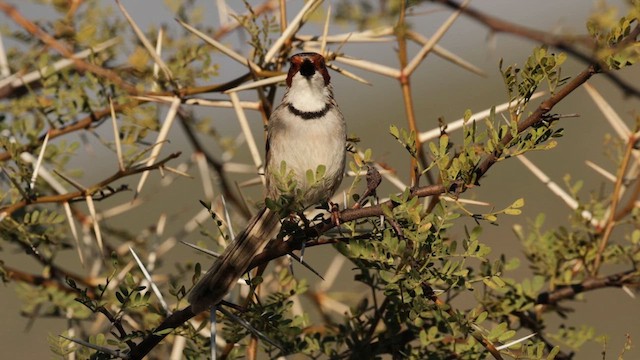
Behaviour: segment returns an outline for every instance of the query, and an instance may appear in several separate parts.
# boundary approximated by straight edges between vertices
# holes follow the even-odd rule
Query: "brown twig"
[[[47,133],[49,134],[49,140],[80,130],[90,128],[93,124],[98,122],[110,115],[110,110],[107,106],[107,108],[96,111],[75,122],[70,125],[59,128],[52,128],[39,137],[38,142],[34,144],[29,144],[24,146],[18,150],[18,153],[25,152],[31,152],[41,145]],[[114,110],[119,112],[125,108],[136,105],[137,101],[135,104],[130,103],[126,105],[114,105]],[[0,161],[5,161],[11,159],[11,154],[8,152],[0,153]]]
[[[605,277],[597,278],[590,278],[585,280],[580,283],[572,285],[559,287],[551,291],[547,292],[541,293],[536,300],[536,304],[547,305],[554,305],[563,300],[572,299],[578,294],[607,287],[621,287],[625,285],[636,285],[640,284],[640,273],[636,269],[610,275]]]
[[[180,326],[195,316],[191,309],[191,306],[187,306],[185,309],[175,312],[164,320],[157,328],[133,349],[131,351],[128,355],[130,360],[136,360],[141,359],[153,349],[168,333],[160,333],[164,330],[169,329],[174,329]]]
[[[521,37],[554,47],[571,55],[586,64],[600,64],[600,60],[581,51],[574,44],[578,42],[588,46],[591,50],[595,50],[595,44],[592,39],[587,37],[561,36],[537,30],[503,20],[489,15],[470,7],[463,8],[460,4],[452,0],[430,0],[433,2],[439,3],[456,10],[462,10],[465,15],[481,23],[492,31],[498,33],[507,33]],[[640,97],[640,90],[627,82],[612,72],[607,71],[603,74],[626,94],[636,97]],[[640,32],[640,26],[637,25],[623,42],[623,45],[636,38]]]
[[[398,45],[398,56],[400,73],[397,79],[400,85],[403,97],[403,102],[410,131],[416,133],[415,142],[416,155],[411,158],[410,169],[411,186],[418,186],[420,171],[418,165],[419,160],[422,168],[428,168],[428,161],[423,150],[422,144],[418,136],[419,132],[417,125],[410,79],[411,75],[407,70],[408,60],[407,41],[407,25],[405,21],[406,9],[406,5],[403,1],[399,18],[395,28],[396,37],[396,41]],[[430,184],[434,184],[434,180],[430,172],[426,172],[425,175]]]
[[[0,209],[0,214],[5,216],[9,215],[17,210],[29,205],[48,203],[60,203],[72,201],[78,199],[84,198],[99,192],[113,182],[122,178],[147,171],[157,169],[163,166],[169,161],[181,156],[181,152],[177,152],[169,155],[163,159],[151,165],[126,169],[123,171],[119,171],[107,178],[89,187],[85,190],[80,190],[63,194],[55,195],[48,195],[37,197],[30,199],[24,199],[9,206]]]
[[[591,273],[592,276],[596,276],[600,268],[604,252],[616,223],[616,212],[622,189],[625,175],[630,162],[631,157],[635,147],[637,140],[633,133],[629,137],[623,158],[617,172],[616,181],[612,195],[611,203],[609,207],[609,216],[607,220],[601,237],[599,246],[596,255]]]
[[[636,203],[640,198],[640,179],[635,179],[635,186],[632,194],[628,198],[626,203],[622,209],[616,213],[614,217],[614,221],[618,221],[631,213],[636,207]]]
[[[367,186],[365,191],[355,204],[351,207],[354,209],[362,208],[365,204],[368,198],[372,196],[376,198],[376,191],[382,181],[382,177],[376,167],[371,165],[367,165],[367,169],[366,178]]]
[[[181,109],[178,113],[179,118],[181,119],[180,123],[191,144],[195,151],[203,154],[207,162],[213,169],[217,173],[221,190],[227,200],[234,204],[243,216],[247,219],[251,217],[251,213],[244,203],[236,194],[232,189],[224,170],[224,164],[215,159],[212,155],[207,152],[189,124],[192,114],[188,113]]]
[[[34,23],[25,17],[13,6],[0,0],[0,11],[2,11],[17,24],[30,34],[37,38],[49,47],[55,50],[66,58],[73,61],[75,67],[81,71],[87,71],[99,77],[107,79],[117,85],[124,89],[131,94],[137,94],[138,90],[132,85],[123,80],[118,74],[111,70],[98,66],[75,57],[72,51],[64,44],[47,33]]]
[[[8,278],[15,281],[22,282],[36,286],[40,286],[47,287],[52,286],[66,293],[78,293],[75,290],[65,285],[55,278],[27,273],[9,266],[2,265],[2,269]],[[70,279],[88,288],[87,294],[91,299],[95,294],[92,289],[97,285],[91,281],[71,273],[58,269],[58,274],[64,274],[64,277]]]

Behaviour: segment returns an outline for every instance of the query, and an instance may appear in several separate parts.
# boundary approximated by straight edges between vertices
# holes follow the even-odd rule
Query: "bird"
[[[318,53],[304,52],[289,57],[290,66],[286,80],[287,88],[280,104],[273,110],[267,126],[266,157],[264,174],[266,181],[266,198],[276,200],[282,197],[290,199],[292,208],[304,209],[330,199],[342,181],[346,154],[346,121],[335,100],[328,70],[324,57]],[[190,292],[188,298],[192,311],[197,314],[218,304],[247,270],[253,258],[263,250],[269,241],[277,235],[280,229],[281,213],[264,206],[249,220],[248,224],[225,249],[209,270],[196,284]],[[320,178],[309,177],[308,172],[316,175]]]

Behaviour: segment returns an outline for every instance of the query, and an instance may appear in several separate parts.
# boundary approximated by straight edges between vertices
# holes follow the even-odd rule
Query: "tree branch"
[[[456,10],[460,10],[466,15],[482,24],[494,32],[499,33],[506,33],[514,35],[554,47],[571,55],[586,64],[600,64],[600,60],[593,56],[589,55],[578,49],[575,45],[576,41],[595,51],[595,44],[591,38],[585,36],[581,37],[571,36],[561,36],[533,29],[503,20],[484,13],[471,7],[463,7],[458,3],[452,0],[429,0],[433,2],[439,3]],[[622,79],[617,75],[609,71],[603,71],[604,75],[627,95],[636,97],[640,97],[640,90]],[[626,44],[630,41],[634,41],[640,32],[640,27],[636,26],[632,31],[621,44]]]
[[[578,284],[560,287],[552,291],[541,293],[536,300],[536,304],[547,305],[554,305],[563,300],[572,299],[578,294],[607,287],[621,287],[625,285],[636,285],[640,284],[640,273],[635,269],[599,278],[590,278]]]
[[[2,11],[17,24],[30,34],[37,38],[49,47],[55,50],[66,58],[73,61],[75,67],[81,71],[87,71],[95,75],[109,80],[124,89],[131,94],[137,94],[138,90],[132,85],[123,80],[118,74],[113,71],[96,65],[75,57],[72,51],[68,48],[66,44],[61,43],[52,36],[47,33],[34,23],[25,17],[13,6],[0,0],[0,11]]]
[[[68,202],[77,199],[84,198],[89,195],[93,195],[113,182],[122,178],[147,171],[157,169],[161,167],[167,162],[180,156],[182,152],[177,152],[169,155],[163,159],[155,163],[148,166],[136,167],[118,171],[110,177],[95,184],[85,190],[80,190],[63,194],[55,195],[49,195],[37,197],[30,199],[24,199],[18,202],[0,209],[0,217],[8,216],[17,210],[29,205],[47,203],[59,203]]]

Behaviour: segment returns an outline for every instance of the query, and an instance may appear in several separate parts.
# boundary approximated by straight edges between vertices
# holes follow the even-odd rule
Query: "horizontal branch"
[[[549,305],[554,305],[563,300],[572,299],[578,294],[607,287],[621,287],[627,285],[640,285],[640,274],[636,269],[610,275],[602,278],[589,278],[580,283],[567,286],[560,287],[552,291],[541,293],[536,300],[536,304]]]
[[[21,282],[37,286],[47,287],[52,286],[66,293],[78,293],[77,290],[71,288],[65,285],[61,282],[59,277],[45,277],[45,276],[28,273],[2,264],[1,268],[7,278],[17,282]],[[59,275],[61,275],[74,281],[78,284],[83,285],[87,290],[87,296],[92,299],[95,295],[94,289],[96,285],[89,280],[68,272],[63,271],[58,268]]]
[[[52,203],[62,203],[84,198],[93,195],[106,187],[113,182],[122,178],[147,171],[157,169],[163,166],[167,162],[180,156],[182,152],[177,152],[169,155],[163,159],[151,165],[120,170],[106,179],[99,182],[84,190],[80,190],[63,194],[55,195],[49,195],[37,197],[30,199],[25,199],[6,207],[0,209],[0,219],[5,217],[11,214],[17,210],[29,205],[35,204]]]
[[[110,108],[106,108],[93,112],[79,120],[74,122],[70,125],[58,128],[53,128],[49,130],[45,134],[40,136],[37,143],[29,144],[24,146],[16,152],[22,153],[23,152],[32,152],[39,147],[40,147],[47,133],[49,134],[49,140],[77,131],[90,128],[93,124],[99,122],[104,118],[110,115]],[[0,161],[11,160],[11,153],[7,152],[0,153]],[[124,105],[114,105],[114,110],[118,112],[122,111],[123,109],[133,105],[122,106]]]
[[[91,113],[79,120],[69,125],[58,128],[52,128],[48,130],[50,140],[76,131],[90,128],[92,124],[97,123],[111,114],[111,110],[108,106],[103,109]],[[183,103],[187,100],[183,98],[190,95],[214,92],[223,92],[233,88],[251,79],[251,74],[248,73],[223,83],[215,84],[192,88],[187,88],[179,90],[179,96]],[[114,111],[121,112],[125,109],[149,102],[149,100],[140,99],[124,104],[114,103]],[[44,139],[45,135],[41,135],[37,143],[27,145],[20,149],[19,152],[31,152],[40,146]],[[167,95],[176,96],[176,94],[165,92],[150,92],[143,94],[151,96]],[[11,154],[7,151],[0,154],[0,161],[5,161],[11,159]]]

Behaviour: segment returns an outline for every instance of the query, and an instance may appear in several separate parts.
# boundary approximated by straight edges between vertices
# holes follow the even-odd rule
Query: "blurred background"
[[[505,65],[522,64],[538,44],[507,34],[493,34],[474,20],[461,16],[438,44],[484,70],[485,77],[470,73],[432,54],[421,64],[412,80],[418,126],[421,132],[437,128],[439,117],[448,122],[461,118],[466,109],[477,112],[505,102],[508,97],[497,65],[502,58]],[[400,90],[396,80],[344,65],[338,65],[370,81],[371,85],[362,84],[333,72],[332,77],[336,97],[347,120],[349,133],[361,138],[360,147],[372,149],[374,158],[396,169],[399,177],[408,183],[409,165],[403,149],[388,133],[389,125],[407,128]],[[602,147],[606,134],[614,133],[584,89],[579,89],[553,110],[558,113],[580,115],[562,120],[565,136],[559,139],[557,149],[532,153],[527,156],[555,182],[562,185],[565,175],[585,181],[581,196],[588,197],[590,193],[613,185],[585,165],[587,159],[614,173],[616,169]],[[492,256],[522,257],[521,244],[511,231],[514,224],[526,226],[540,211],[548,214],[545,226],[550,229],[568,223],[572,211],[514,158],[494,166],[478,187],[464,196],[491,203],[495,209],[504,208],[524,194],[525,204],[522,216],[500,217],[499,226],[486,226],[481,239],[493,249]],[[628,332],[637,344],[639,333],[640,309],[638,302],[618,289],[604,289],[585,294],[581,300],[566,302],[573,312],[567,322],[557,317],[548,325],[551,329],[562,323],[593,326],[596,332],[610,335],[606,341],[607,358],[614,358],[621,350]],[[585,22],[600,2],[580,0],[478,0],[470,2],[472,7],[502,19],[532,28],[559,34],[586,34]],[[201,210],[198,200],[204,197],[200,179],[178,178],[166,192],[162,186],[160,174],[152,173],[143,195],[146,204],[125,214],[108,219],[106,223],[127,227],[133,234],[141,231],[164,214],[169,215],[165,235],[178,234],[184,222]],[[13,285],[0,286],[0,317],[10,324],[0,327],[0,338],[3,345],[2,358],[48,358],[52,355],[48,349],[47,336],[55,336],[67,327],[61,320],[38,319],[34,323],[19,315],[20,304]],[[82,183],[91,184],[111,174],[116,166],[116,156],[93,137],[80,138],[77,133],[64,137],[69,141],[83,140],[84,151],[71,160],[71,168],[83,169]],[[163,26],[170,32],[178,26],[170,2],[122,0],[123,4],[143,30]],[[640,108],[640,100],[627,97],[602,76],[596,76],[590,82],[606,99],[631,128]],[[425,3],[413,8],[408,20],[412,29],[426,37],[431,36],[452,12],[442,6]],[[347,44],[341,49],[345,54],[398,68],[398,61],[393,43]],[[233,111],[198,107],[195,116],[210,118],[221,136],[235,139],[240,131]],[[54,17],[45,1],[31,2],[9,1],[31,20]],[[218,66],[218,75],[211,82],[220,83],[237,77],[244,68],[220,55],[212,58]],[[210,260],[178,245],[164,259],[164,267],[159,271],[171,271],[173,264],[189,257],[208,265]],[[323,273],[337,252],[327,246],[308,251],[305,257]],[[215,28],[220,22],[215,1],[198,1],[202,23]],[[162,154],[184,150],[188,145],[180,127],[174,127]],[[12,266],[31,264],[30,272],[42,271],[40,265],[24,254],[4,252],[3,262]],[[247,38],[239,32],[232,32],[223,39],[241,54],[248,54]],[[600,358],[605,345],[593,342],[585,345],[576,358],[585,359]],[[333,20],[328,34],[340,34],[358,30],[352,22]],[[258,113],[248,113],[254,136],[262,144],[262,121]],[[309,35],[322,33],[324,15],[304,26],[300,33]],[[570,58],[563,67],[563,75],[572,77],[584,69],[585,65]],[[246,145],[241,145],[233,156],[235,162],[252,164]],[[629,83],[640,84],[640,73],[636,67],[619,72]],[[98,204],[100,209],[131,201],[126,193]],[[69,269],[82,272],[74,250],[64,255]],[[354,282],[346,272],[337,285],[337,290],[352,289]],[[99,5],[113,8],[106,16],[123,17],[112,1],[101,1]],[[379,192],[382,197],[397,190],[390,184],[384,182]],[[3,31],[16,28],[5,15],[0,15]],[[184,239],[192,242],[207,241],[196,231]],[[241,2],[228,2],[229,6],[239,12],[245,11]],[[257,185],[249,193],[257,201],[261,196],[261,189]],[[526,260],[522,259],[522,266],[515,276],[528,274]],[[627,359],[640,358],[640,352],[637,348],[627,353]],[[451,139],[458,145],[462,140],[460,132],[451,132]],[[233,179],[240,182],[252,179],[255,175],[245,174]],[[111,127],[103,126],[96,131],[110,137]],[[609,5],[624,8],[626,1],[606,1]],[[301,4],[291,0],[290,18]],[[252,92],[241,93],[242,99],[255,100]],[[210,143],[209,151],[217,155],[221,149]],[[325,2],[321,9],[324,13],[328,3],[336,7],[343,2]],[[123,181],[134,187],[138,179],[134,177]],[[125,43],[131,43],[135,38],[130,30]],[[409,54],[415,54],[419,48],[411,44]],[[462,235],[464,229],[461,225],[452,232]],[[283,93],[281,88],[276,97],[278,103]],[[5,39],[5,47],[16,46]],[[310,275],[301,268],[300,276]],[[158,116],[164,118],[166,108]]]

